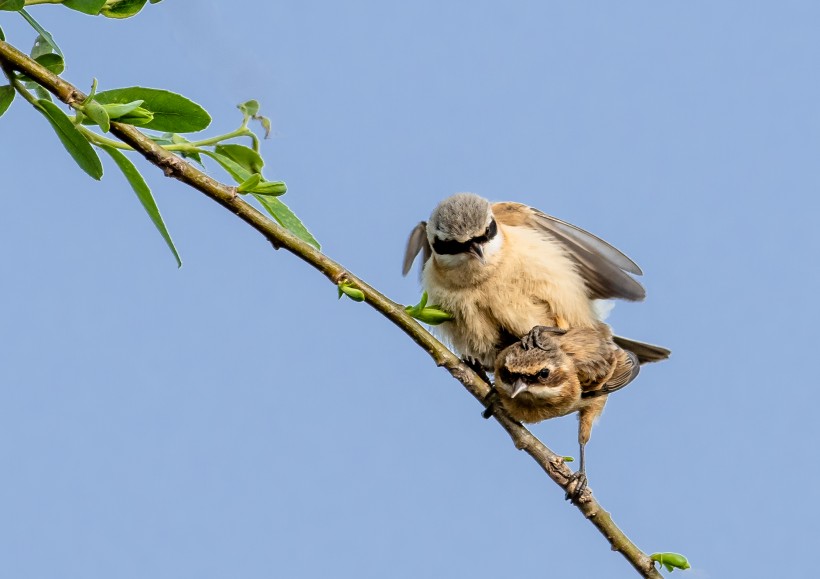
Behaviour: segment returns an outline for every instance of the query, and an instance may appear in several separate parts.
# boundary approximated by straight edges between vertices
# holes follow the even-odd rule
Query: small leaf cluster
[[[338,284],[338,297],[340,300],[343,295],[347,295],[351,299],[357,302],[361,302],[365,300],[365,295],[363,291],[355,286],[350,282],[345,280]]]
[[[419,303],[413,306],[406,306],[405,311],[414,318],[431,325],[438,325],[453,319],[453,315],[443,310],[437,305],[433,305],[427,306],[428,299],[428,295],[425,290],[422,295]]]
[[[661,564],[668,572],[672,572],[675,569],[685,570],[690,568],[690,565],[686,557],[678,553],[670,552],[664,552],[660,553],[655,553],[650,556],[650,559]]]
[[[73,103],[74,113],[72,117],[54,103],[50,94],[36,79],[4,69],[10,84],[0,87],[0,117],[7,111],[18,93],[44,116],[64,147],[80,168],[95,180],[103,178],[103,166],[94,148],[104,151],[122,173],[180,266],[181,260],[149,187],[137,168],[124,152],[133,150],[120,141],[107,137],[113,122],[138,127],[159,146],[203,166],[203,156],[211,159],[237,183],[236,193],[250,195],[282,226],[316,249],[321,249],[318,242],[293,212],[279,198],[288,190],[284,181],[269,181],[261,174],[265,164],[259,152],[259,139],[248,126],[251,121],[259,122],[268,137],[271,127],[270,120],[259,114],[260,105],[254,99],[238,105],[242,118],[239,128],[226,134],[195,140],[186,136],[207,129],[211,122],[211,116],[202,106],[179,94],[167,90],[136,86],[98,91],[95,78],[89,95],[80,103]],[[48,73],[59,75],[65,70],[64,56],[51,34],[26,12],[23,0],[0,0],[0,10],[17,11],[38,33],[29,56]],[[65,0],[64,6],[89,14],[98,14],[112,18],[126,18],[139,12],[148,0]],[[238,138],[249,138],[250,146],[229,142]],[[6,40],[0,28],[0,41]],[[96,127],[102,135],[91,128]]]

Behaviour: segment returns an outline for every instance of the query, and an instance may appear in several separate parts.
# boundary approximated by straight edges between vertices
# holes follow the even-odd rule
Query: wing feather
[[[615,355],[618,350],[610,340],[611,334],[609,327],[601,322],[597,328],[572,328],[558,338],[561,350],[571,358],[575,366],[578,378],[583,390],[594,390],[604,383],[611,379],[616,361]]]
[[[538,210],[519,203],[506,202],[493,204],[493,211],[497,219],[505,225],[520,226],[528,226],[547,234],[561,244],[575,263],[588,288],[588,294],[591,299],[604,299],[619,298],[635,301],[644,299],[645,291],[641,284],[631,277],[629,273],[640,275],[643,273],[637,264],[609,243],[578,227],[546,214]]]
[[[614,336],[613,340],[618,346],[635,354],[638,359],[640,364],[650,363],[664,360],[670,357],[671,351],[664,347],[633,340],[619,336]]]
[[[545,227],[557,230],[591,253],[596,253],[620,269],[636,275],[643,275],[642,270],[636,263],[622,252],[604,240],[589,232],[565,221],[537,210],[533,209],[538,218],[544,221]]]
[[[421,221],[410,233],[407,243],[404,257],[402,273],[404,277],[408,274],[417,255],[421,252],[423,256],[422,268],[431,255],[432,251],[427,238],[426,227],[426,221]]]
[[[591,398],[609,394],[621,389],[633,381],[639,373],[640,369],[640,364],[637,356],[633,353],[627,350],[617,349],[616,356],[616,362],[614,370],[610,378],[603,384],[600,387],[582,392],[582,398]]]

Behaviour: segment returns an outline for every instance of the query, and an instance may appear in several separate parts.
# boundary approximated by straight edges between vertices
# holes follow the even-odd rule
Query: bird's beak
[[[470,246],[469,252],[473,255],[483,264],[485,263],[484,254],[482,246],[478,242],[473,242]]]
[[[512,392],[510,396],[511,398],[515,398],[520,393],[527,389],[527,385],[522,379],[517,379],[513,386]]]

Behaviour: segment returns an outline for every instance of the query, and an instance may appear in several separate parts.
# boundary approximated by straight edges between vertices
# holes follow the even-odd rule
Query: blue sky
[[[406,233],[442,198],[460,190],[527,203],[599,234],[641,264],[649,297],[641,304],[618,304],[608,320],[620,334],[669,346],[673,359],[651,367],[610,401],[588,448],[590,487],[641,549],[684,552],[694,565],[688,577],[809,577],[818,534],[816,333],[819,108],[817,2],[442,3],[165,1],[126,21],[91,18],[55,6],[30,9],[56,37],[68,59],[65,77],[85,90],[96,76],[102,89],[134,85],[173,89],[204,105],[215,118],[210,135],[238,125],[237,103],[255,97],[273,122],[274,136],[263,144],[267,176],[288,182],[287,201],[321,241],[326,252],[399,302],[414,303],[420,294],[415,278],[399,276]],[[18,100],[0,120],[4,209],[0,214],[0,425],[0,576],[20,578],[491,577],[503,576],[630,577],[635,574],[494,422],[480,419],[480,406],[402,334],[364,305],[336,300],[336,289],[298,259],[271,246],[221,207],[142,164],[185,264],[180,271],[114,166],[98,184],[76,168],[40,117]],[[569,417],[534,425],[533,432],[560,454],[576,454],[576,421]],[[0,24],[11,41],[28,49],[34,35],[16,15],[1,13]]]

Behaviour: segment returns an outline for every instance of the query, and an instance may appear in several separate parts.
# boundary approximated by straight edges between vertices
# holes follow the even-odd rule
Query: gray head
[[[440,255],[472,254],[482,260],[486,244],[494,239],[497,233],[497,226],[494,219],[489,201],[472,193],[459,193],[444,200],[435,208],[427,224],[427,235],[434,252]]]

